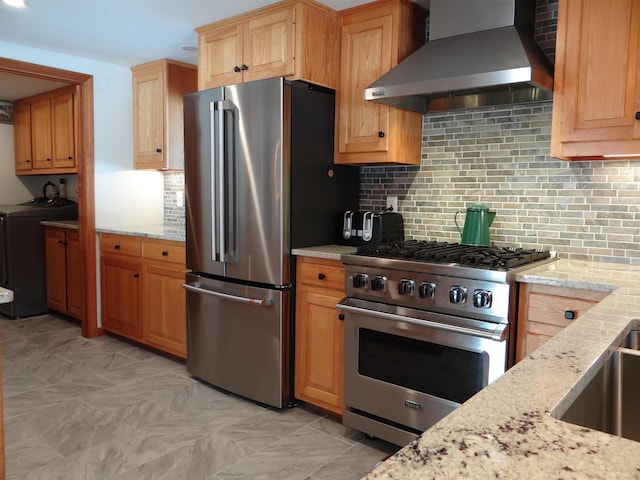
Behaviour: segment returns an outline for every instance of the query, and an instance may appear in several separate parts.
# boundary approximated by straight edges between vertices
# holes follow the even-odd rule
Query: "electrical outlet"
[[[398,197],[396,196],[387,196],[386,209],[388,211],[393,212],[397,212],[398,210]]]
[[[177,207],[181,208],[184,207],[184,191],[176,191],[176,197]]]

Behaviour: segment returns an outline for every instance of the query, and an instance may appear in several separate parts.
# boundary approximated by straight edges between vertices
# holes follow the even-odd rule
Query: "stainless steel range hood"
[[[422,112],[518,103],[552,99],[553,75],[552,65],[533,39],[533,26],[535,11],[535,0],[431,0],[429,23],[430,41],[365,89],[364,99]]]

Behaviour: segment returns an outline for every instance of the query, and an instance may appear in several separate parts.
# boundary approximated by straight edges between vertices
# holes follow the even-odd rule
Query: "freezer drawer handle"
[[[272,298],[256,299],[232,295],[200,288],[192,285],[187,284],[183,284],[183,288],[189,291],[206,294],[222,298],[229,300],[251,305],[262,306],[272,306]]]

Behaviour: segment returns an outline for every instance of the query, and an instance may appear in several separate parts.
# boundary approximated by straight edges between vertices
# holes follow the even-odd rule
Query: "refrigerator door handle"
[[[218,236],[218,222],[216,222],[216,212],[215,207],[217,191],[216,188],[216,167],[219,161],[218,156],[219,152],[216,149],[216,140],[219,138],[216,136],[215,125],[216,102],[209,102],[210,125],[210,156],[211,166],[210,173],[211,203],[211,252],[213,261],[219,261]],[[217,143],[222,144],[222,151],[225,146],[221,143],[225,140],[221,137]]]
[[[257,299],[227,294],[220,292],[205,289],[192,285],[187,284],[183,284],[183,289],[197,293],[201,293],[206,294],[233,301],[245,304],[253,305],[258,306],[272,306],[272,298]]]
[[[215,102],[218,118],[218,129],[217,133],[218,143],[217,159],[218,179],[218,234],[219,256],[221,262],[225,262],[225,253],[226,249],[225,240],[225,218],[226,204],[225,200],[226,196],[225,187],[225,100]]]

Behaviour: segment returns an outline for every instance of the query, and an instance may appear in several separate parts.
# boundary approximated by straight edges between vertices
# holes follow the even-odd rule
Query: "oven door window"
[[[487,385],[489,357],[486,352],[476,352],[448,346],[363,328],[359,328],[358,374],[425,393],[461,404]]]

